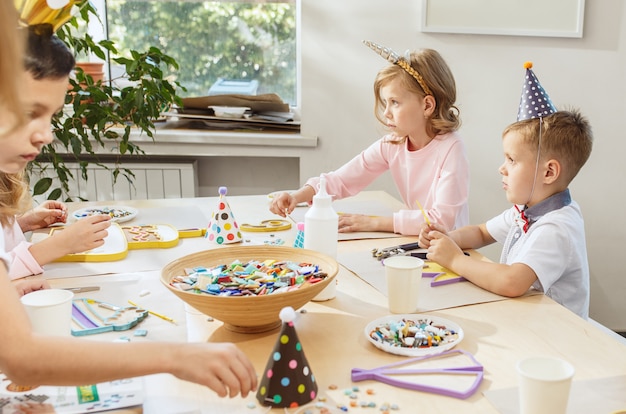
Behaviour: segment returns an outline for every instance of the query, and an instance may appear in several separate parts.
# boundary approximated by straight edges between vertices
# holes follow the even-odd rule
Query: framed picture
[[[583,34],[584,0],[431,0],[422,0],[421,30],[424,32],[530,36],[582,38]]]

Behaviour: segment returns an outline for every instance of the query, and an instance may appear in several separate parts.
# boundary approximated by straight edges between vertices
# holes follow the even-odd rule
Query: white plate
[[[111,221],[120,223],[128,221],[136,217],[138,212],[135,208],[124,206],[94,206],[80,209],[74,212],[72,215],[75,219],[80,219],[98,214],[107,214],[111,215]]]
[[[278,191],[275,191],[268,194],[267,197],[271,200],[269,201],[273,200],[274,197],[276,197],[284,192],[286,192],[291,193],[297,191],[295,190],[282,190]],[[308,203],[307,202],[301,202],[296,205],[300,207],[304,207],[308,206]]]
[[[388,353],[405,356],[416,356],[433,355],[448,350],[452,348],[462,341],[464,334],[462,328],[457,324],[448,320],[434,316],[419,314],[399,314],[382,317],[369,323],[364,330],[365,335],[369,342],[378,348]],[[384,326],[392,322],[400,322],[402,319],[415,321],[422,320],[432,321],[432,325],[443,326],[448,330],[456,331],[456,336],[454,339],[450,338],[449,341],[435,347],[421,348],[414,348],[394,346],[384,342],[375,340],[370,337],[370,333],[380,326]]]

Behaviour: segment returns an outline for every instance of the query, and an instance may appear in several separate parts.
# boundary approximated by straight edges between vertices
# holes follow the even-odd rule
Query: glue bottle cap
[[[323,207],[330,206],[332,202],[332,196],[327,193],[326,188],[326,178],[322,175],[320,178],[319,188],[317,192],[313,198],[313,204],[319,207]]]

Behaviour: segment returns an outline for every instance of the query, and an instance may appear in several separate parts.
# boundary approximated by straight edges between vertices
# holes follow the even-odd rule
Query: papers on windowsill
[[[192,97],[183,99],[183,107],[162,114],[168,121],[169,126],[173,128],[188,128],[230,130],[248,130],[259,131],[274,130],[300,132],[300,123],[296,122],[288,104],[284,103],[277,94],[265,94],[263,95],[217,95],[201,97]],[[217,116],[211,106],[245,107],[249,109],[241,117],[225,116]]]

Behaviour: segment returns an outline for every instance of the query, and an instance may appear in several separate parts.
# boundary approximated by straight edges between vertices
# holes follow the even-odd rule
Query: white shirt
[[[506,245],[512,244],[508,252],[504,251],[500,262],[505,264],[522,263],[530,267],[535,273],[538,279],[532,286],[585,319],[588,319],[589,303],[589,274],[583,218],[579,206],[572,200],[569,204],[535,217],[527,232],[517,232],[519,236],[513,245],[507,237],[519,214],[514,207],[493,218],[486,223],[488,231],[495,240]]]

